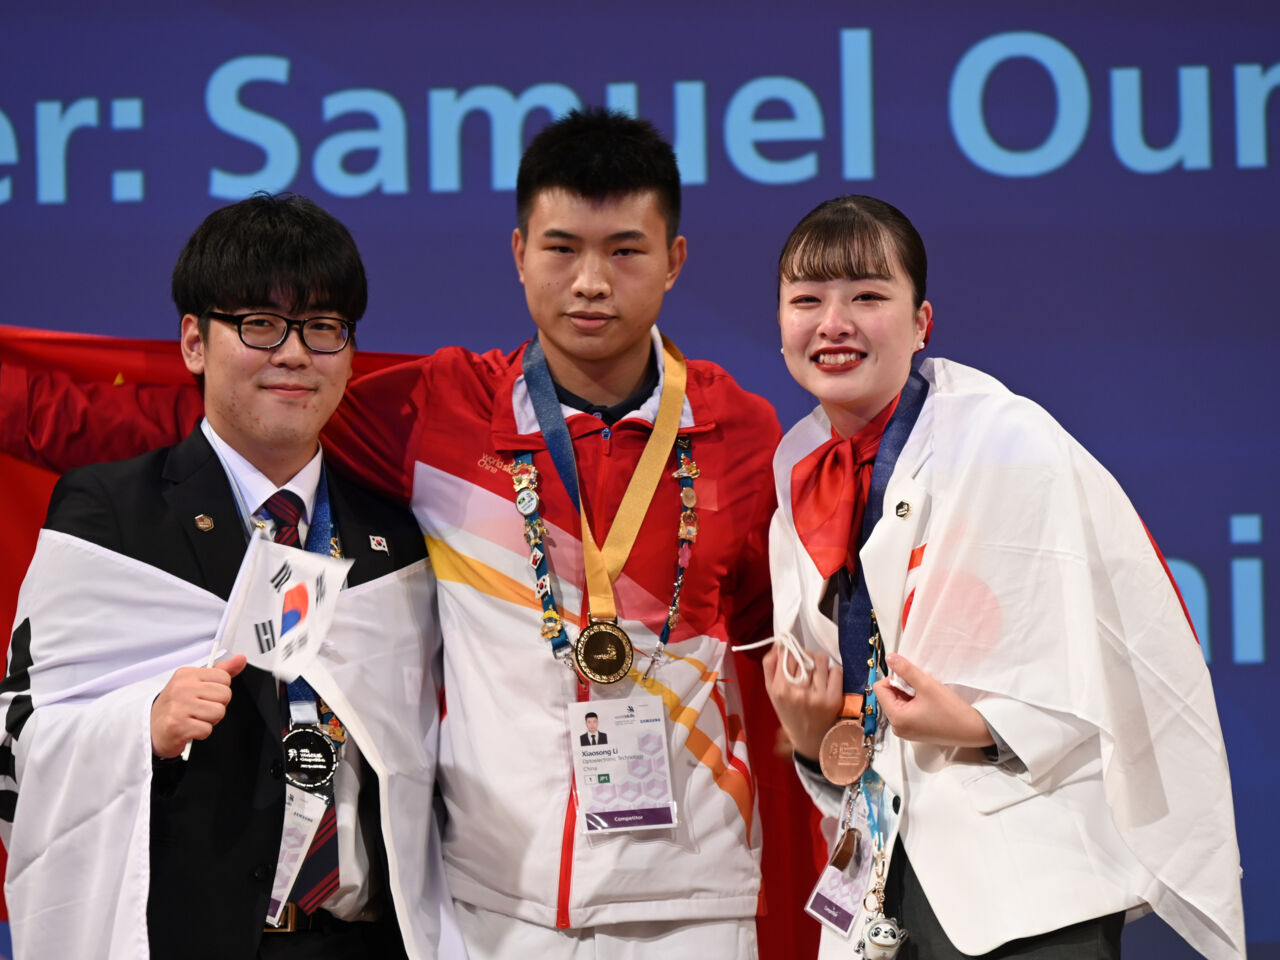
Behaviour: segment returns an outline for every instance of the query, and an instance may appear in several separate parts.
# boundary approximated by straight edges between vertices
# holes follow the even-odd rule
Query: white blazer
[[[962,694],[1014,751],[1025,769],[988,763],[980,751],[907,742],[887,730],[872,765],[902,803],[898,830],[923,889],[949,938],[964,953],[981,954],[1006,942],[1123,910],[1154,909],[1195,948],[1212,959],[1245,956],[1239,861],[1226,759],[1208,672],[1171,580],[1137,515],[1112,477],[1040,408],[982,373],[945,360],[925,360],[920,369],[931,389],[886,488],[882,517],[858,555],[885,644]],[[791,467],[830,437],[830,424],[820,407],[789,431],[774,457],[778,502],[770,539],[776,632],[840,661],[837,629],[818,607],[827,586],[795,533],[791,512]],[[810,775],[804,777],[820,810],[835,818],[842,799],[837,789]],[[853,945],[824,930],[824,956],[853,956]]]

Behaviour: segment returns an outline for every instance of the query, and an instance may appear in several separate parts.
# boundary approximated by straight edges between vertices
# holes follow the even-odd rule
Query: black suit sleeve
[[[118,511],[114,506],[98,475],[93,470],[73,470],[63,475],[56,484],[52,495],[44,526],[48,529],[75,536],[113,550],[119,550],[121,542]],[[138,522],[144,522],[144,518],[134,518]]]

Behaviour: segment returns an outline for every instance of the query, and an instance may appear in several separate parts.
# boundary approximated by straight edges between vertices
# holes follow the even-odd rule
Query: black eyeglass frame
[[[205,317],[234,325],[242,343],[251,349],[272,350],[279,348],[288,338],[293,328],[297,326],[303,346],[310,352],[329,355],[340,353],[350,344],[354,331],[354,323],[337,317],[321,316],[298,319],[287,317],[267,311],[255,311],[242,314],[231,314],[210,310],[205,313]],[[270,317],[283,321],[285,325],[283,333],[278,341],[270,345],[253,344],[245,340],[243,329],[243,322],[252,317]],[[335,349],[319,349],[311,345],[307,339],[307,325],[319,321],[341,325],[345,335],[342,345]]]

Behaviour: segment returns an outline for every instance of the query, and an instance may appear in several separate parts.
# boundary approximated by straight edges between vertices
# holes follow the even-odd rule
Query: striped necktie
[[[301,547],[298,525],[303,513],[304,505],[300,497],[287,489],[279,489],[263,504],[263,509],[272,519],[276,525],[274,536],[275,542],[294,547]]]

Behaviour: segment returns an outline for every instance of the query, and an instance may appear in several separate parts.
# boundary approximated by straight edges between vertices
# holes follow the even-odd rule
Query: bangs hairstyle
[[[532,207],[539,193],[549,189],[562,189],[590,200],[605,200],[653,190],[667,228],[667,245],[677,237],[681,212],[681,184],[673,148],[649,121],[599,108],[572,111],[538,132],[521,159],[516,186],[517,215],[520,232],[526,236]]]
[[[852,195],[826,201],[807,214],[794,228],[783,247],[778,264],[778,282],[822,282],[834,280],[887,279],[892,276],[895,260],[912,283],[915,306],[918,310],[926,297],[927,259],[922,239],[908,218],[892,205],[868,196]]]
[[[287,194],[274,195],[263,192],[212,212],[190,237],[174,268],[171,291],[180,316],[192,313],[199,318],[201,335],[207,335],[210,309],[230,311],[274,306],[282,312],[334,313],[355,324],[367,307],[367,282],[360,254],[347,228],[305,196]]]

